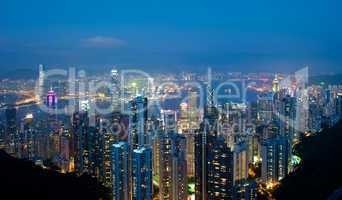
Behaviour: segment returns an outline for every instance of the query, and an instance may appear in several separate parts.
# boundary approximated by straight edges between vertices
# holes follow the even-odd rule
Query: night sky
[[[233,0],[205,0],[141,0],[137,1],[127,0],[101,0],[96,1],[78,0],[61,0],[57,1],[39,0],[0,0],[0,71],[16,68],[36,68],[39,63],[58,67],[81,66],[99,69],[114,65],[130,68],[137,67],[152,71],[188,70],[193,71],[212,66],[215,70],[253,72],[263,71],[282,72],[291,72],[308,64],[312,71],[318,73],[342,73],[342,66],[342,1],[338,0]]]

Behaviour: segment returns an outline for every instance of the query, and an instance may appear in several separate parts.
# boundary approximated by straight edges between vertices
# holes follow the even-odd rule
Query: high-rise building
[[[182,200],[187,198],[187,185],[186,187],[187,177],[186,146],[186,142],[185,137],[176,133],[176,112],[169,110],[161,112],[162,119],[163,131],[159,135],[159,188],[160,186],[159,199],[165,200],[182,199]]]
[[[128,166],[129,168],[128,161],[128,153],[129,151],[128,144],[129,143],[121,141],[123,142],[119,142],[112,145],[112,168],[113,176],[112,174],[113,180],[113,199],[116,200],[129,200],[129,175]]]
[[[273,115],[273,93],[263,93],[257,96],[257,119],[261,124],[265,124],[269,123],[272,119]]]
[[[111,72],[111,82],[112,86],[111,88],[112,102],[112,106],[113,112],[120,112],[121,110],[121,93],[120,78],[119,71],[116,69],[112,69]]]
[[[262,153],[261,152],[262,160],[262,181],[267,184],[271,184],[275,183],[279,181],[287,175],[289,166],[289,143],[287,138],[283,136],[277,136],[272,138],[269,138],[263,141],[261,145]]]
[[[152,176],[152,149],[148,147],[140,147],[138,148],[133,150],[132,157],[132,200],[138,200],[142,199],[147,200],[151,200],[152,198],[153,193]]]
[[[280,89],[280,81],[278,77],[278,74],[276,74],[274,80],[272,82],[272,88],[273,92],[278,92]]]
[[[187,198],[187,160],[186,154],[187,156],[186,147],[187,147],[186,142],[186,138],[182,135],[176,134],[173,136],[172,155],[173,153],[172,160],[172,196],[174,200],[186,200]]]
[[[15,107],[9,107],[5,110],[6,120],[6,132],[5,136],[6,140],[6,144],[8,145],[8,152],[13,155],[14,155],[18,152],[19,138],[16,120],[17,115],[17,111]]]
[[[21,157],[26,159],[33,160],[34,160],[35,156],[34,148],[34,144],[36,132],[35,128],[33,125],[33,115],[31,114],[27,114],[23,120],[22,122],[21,133],[21,140],[20,138],[22,148],[21,152]]]
[[[6,131],[4,124],[0,123],[0,149],[6,149],[6,137],[5,139],[6,133],[5,135]]]
[[[195,140],[195,186],[196,194],[195,192],[196,199],[204,200],[213,199],[233,199],[233,154],[222,136],[218,135],[218,113],[217,109],[214,105],[213,91],[209,81],[208,90],[207,98],[208,96],[207,104],[204,115],[204,121],[201,125],[201,129]]]
[[[257,198],[257,184],[255,181],[251,180],[244,180],[246,181],[242,181],[236,184],[234,188],[235,190],[234,195],[234,199],[241,200],[256,200]]]
[[[44,67],[41,63],[39,66],[39,75],[38,79],[37,90],[36,99],[38,103],[39,103],[43,102],[44,88],[45,75],[44,68]]]
[[[137,96],[137,97],[133,99],[130,103],[129,107],[130,111],[129,122],[129,134],[128,138],[129,144],[131,149],[135,149],[139,146],[144,146],[146,142],[147,134],[147,119],[148,115],[147,108],[148,103],[147,98],[146,98],[142,96]]]
[[[342,93],[338,93],[336,99],[336,112],[339,118],[342,119]]]
[[[57,94],[51,89],[50,88],[46,97],[46,102],[48,118],[47,120],[48,128],[50,132],[54,132],[59,128],[58,125],[59,121],[58,123],[57,106],[57,102],[58,102],[57,98]]]
[[[90,131],[89,124],[89,117],[87,112],[78,112],[74,113],[72,120],[72,125],[73,133],[72,135],[73,139],[73,143],[72,147],[73,155],[75,162],[75,169],[77,173],[81,174],[87,170],[89,152],[88,149],[88,143]]]
[[[235,183],[247,180],[248,176],[248,164],[249,166],[248,159],[248,152],[247,145],[245,142],[241,142],[241,143],[235,145],[234,148],[234,183]]]

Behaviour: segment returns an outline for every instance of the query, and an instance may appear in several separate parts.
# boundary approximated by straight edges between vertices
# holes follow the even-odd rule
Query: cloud
[[[84,39],[81,40],[81,45],[82,47],[91,48],[118,48],[122,47],[126,45],[126,42],[122,40],[117,38],[112,37],[94,36],[96,37],[92,37]]]

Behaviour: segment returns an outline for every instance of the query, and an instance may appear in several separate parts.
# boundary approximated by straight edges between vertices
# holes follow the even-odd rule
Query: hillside
[[[104,199],[102,200],[110,199],[108,189],[100,185],[95,179],[85,176],[77,177],[71,174],[61,174],[57,172],[46,170],[32,164],[32,162],[14,158],[5,153],[4,151],[0,150],[0,199],[6,200],[7,199],[13,200],[14,199],[25,199],[58,200],[80,199],[85,200],[95,200]]]
[[[302,159],[302,164],[297,170],[286,178],[282,180],[280,187],[274,193],[275,198],[278,200],[292,200],[299,199],[322,200],[326,199],[336,190],[342,186],[342,121],[334,127],[326,130],[316,135],[304,139],[302,143],[298,145],[296,149],[297,153]]]

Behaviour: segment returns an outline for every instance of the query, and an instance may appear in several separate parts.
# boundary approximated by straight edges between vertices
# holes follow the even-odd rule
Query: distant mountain
[[[335,126],[313,136],[305,138],[296,148],[297,153],[302,159],[302,165],[294,172],[282,180],[279,188],[274,193],[275,198],[278,200],[300,200],[304,199],[317,200],[322,200],[326,199],[333,194],[336,190],[342,186],[342,121]],[[342,199],[342,198],[333,198],[336,199]]]
[[[6,70],[1,73],[0,74],[0,78],[5,79],[3,78],[14,79],[34,79],[38,78],[38,71],[36,70],[24,68],[20,69],[14,69]]]
[[[309,78],[310,85],[311,84],[318,84],[329,85],[333,85],[342,84],[342,74],[337,74],[335,75],[325,75],[313,76]]]
[[[4,151],[0,150],[0,199],[7,200],[27,199],[42,200],[74,200],[78,199],[83,200],[110,200],[109,190],[101,185],[94,179],[88,176],[84,175],[80,177],[70,174],[61,174],[57,172],[43,169],[40,167],[36,166],[31,162],[14,158],[5,153]]]

